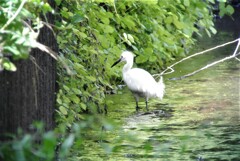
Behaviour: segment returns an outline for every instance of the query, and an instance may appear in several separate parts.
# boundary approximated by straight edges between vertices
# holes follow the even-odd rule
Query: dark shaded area
[[[34,121],[43,121],[47,130],[53,129],[54,125],[54,112],[55,102],[56,80],[56,61],[48,54],[37,49],[33,49],[30,54],[32,58],[25,60],[19,60],[15,62],[17,68],[17,72],[12,72],[4,71],[0,73],[0,140],[8,139],[2,134],[7,133],[16,133],[17,129],[20,127],[26,131],[31,131],[30,126]],[[52,50],[57,51],[58,49],[56,40],[51,30],[47,27],[43,27],[40,32],[39,36],[38,41],[43,44],[50,47]],[[54,24],[54,16],[48,13],[46,16],[50,24]],[[52,0],[48,3],[53,6],[54,1]]]
[[[215,26],[218,31],[233,32],[233,38],[237,38],[240,37],[240,26],[239,28],[240,24],[240,2],[235,2],[235,5],[233,5],[235,10],[234,14],[231,16],[226,16],[226,15],[222,18],[217,19],[215,22]]]

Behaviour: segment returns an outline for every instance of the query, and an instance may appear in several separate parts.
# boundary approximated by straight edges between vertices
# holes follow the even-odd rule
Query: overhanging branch
[[[237,52],[239,48],[240,44],[240,38],[237,39],[223,44],[222,44],[206,50],[196,53],[180,60],[168,67],[162,72],[160,74],[156,74],[152,76],[160,76],[172,73],[176,70],[173,69],[173,67],[180,63],[182,63],[184,61],[196,56],[201,55],[207,52],[223,47],[230,44],[234,43],[238,41],[238,43],[233,54],[230,56],[224,58],[220,60],[216,61],[201,68],[193,72],[177,78],[171,78],[171,80],[174,80],[183,79],[187,77],[191,76],[199,72],[204,70],[217,64],[233,58],[237,58],[235,59],[240,60],[236,57],[240,55],[240,51],[238,54]],[[168,71],[170,72],[167,72]]]

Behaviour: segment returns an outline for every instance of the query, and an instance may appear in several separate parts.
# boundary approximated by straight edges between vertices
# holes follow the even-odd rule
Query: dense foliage
[[[20,129],[16,135],[11,135],[11,140],[7,141],[3,144],[0,147],[0,159],[4,159],[4,161],[26,161],[43,160],[47,161],[58,160],[65,160],[66,155],[69,151],[69,150],[73,143],[74,137],[73,133],[61,139],[57,139],[57,135],[55,132],[51,131],[47,132],[44,130],[44,126],[42,123],[36,122],[32,127],[35,131],[35,133],[31,134],[25,134]]]
[[[1,28],[0,29],[0,71],[4,69],[12,71],[16,71],[15,65],[11,62],[9,58],[16,60],[17,59],[24,59],[28,58],[28,55],[31,48],[37,47],[36,40],[38,36],[40,28],[43,26],[43,22],[40,17],[40,13],[44,14],[52,10],[49,4],[38,0],[33,0],[29,1],[25,0],[21,1],[22,0],[10,0],[12,1],[5,0],[1,0],[0,5],[0,20],[1,18],[0,24]]]
[[[59,67],[59,74],[61,78],[59,81],[60,89],[57,100],[59,108],[58,112],[59,116],[57,121],[65,126],[70,127],[72,123],[85,118],[80,114],[84,111],[101,111],[107,104],[104,100],[106,90],[114,88],[108,83],[120,76],[120,67],[112,70],[110,67],[114,60],[118,58],[122,50],[132,50],[136,55],[136,61],[138,65],[152,72],[159,72],[168,63],[177,57],[183,57],[188,51],[194,43],[193,33],[201,35],[200,30],[204,29],[209,35],[215,32],[211,11],[211,1],[186,0],[156,1],[110,1],[105,3],[85,1],[78,1],[66,0],[58,3],[61,20],[57,24],[58,34],[57,38],[61,52],[61,56],[66,58],[66,62],[72,71],[72,76],[68,75],[64,68]]]

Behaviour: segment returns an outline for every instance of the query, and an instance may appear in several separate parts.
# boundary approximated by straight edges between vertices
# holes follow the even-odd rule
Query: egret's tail
[[[157,91],[156,96],[160,99],[162,99],[164,95],[165,91],[165,84],[163,83],[163,79],[161,75],[159,82],[157,82],[158,88],[157,86]]]

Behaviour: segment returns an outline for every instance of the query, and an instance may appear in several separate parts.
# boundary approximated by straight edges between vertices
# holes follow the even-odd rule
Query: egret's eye
[[[126,59],[122,56],[120,57],[121,61],[124,61]]]

